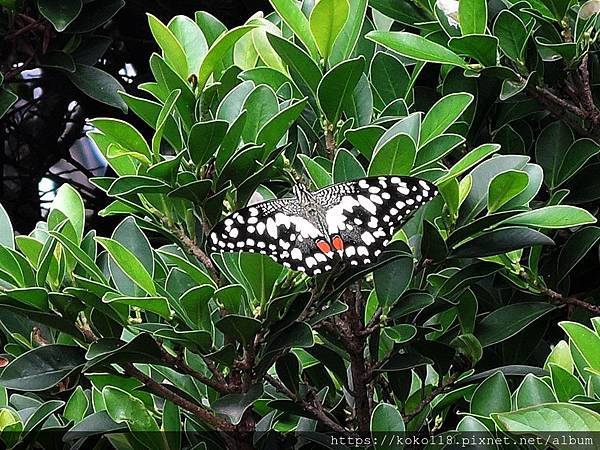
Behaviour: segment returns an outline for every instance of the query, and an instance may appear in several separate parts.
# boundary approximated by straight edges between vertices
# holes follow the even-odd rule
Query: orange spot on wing
[[[331,246],[326,241],[322,240],[321,240],[316,243],[316,244],[320,251],[324,253],[328,253],[331,252]]]
[[[344,243],[341,237],[339,236],[335,236],[332,241],[333,246],[336,250],[341,251],[344,249]]]

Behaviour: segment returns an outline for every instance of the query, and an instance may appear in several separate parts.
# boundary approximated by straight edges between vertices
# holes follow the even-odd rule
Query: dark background
[[[108,203],[103,194],[84,180],[94,175],[70,150],[85,133],[85,119],[103,116],[125,118],[144,133],[150,132],[134,114],[125,115],[119,110],[96,101],[84,95],[64,76],[55,70],[35,71],[40,57],[50,49],[63,49],[72,37],[67,33],[57,33],[35,8],[35,1],[25,5],[17,15],[0,6],[0,69],[5,77],[5,84],[18,93],[20,100],[0,121],[0,142],[4,143],[0,155],[0,200],[18,232],[28,234],[43,216],[45,203],[40,200],[39,182],[43,178],[49,178],[57,185],[68,182],[79,189],[91,214],[87,226],[97,229],[100,234],[110,234],[115,225],[112,220],[100,218],[96,213]],[[268,0],[177,0],[125,0],[126,4],[113,19],[93,34],[111,37],[112,43],[97,67],[111,74],[120,81],[128,92],[140,95],[135,86],[151,78],[148,62],[150,55],[158,49],[149,31],[146,14],[150,12],[166,23],[175,15],[182,14],[193,18],[196,11],[205,10],[218,18],[229,28],[240,24],[257,11],[271,12]],[[127,62],[135,69],[136,75],[128,81],[119,74]],[[21,70],[15,68],[18,63],[25,63]],[[49,172],[58,163],[60,170]],[[79,105],[73,109],[74,100]]]

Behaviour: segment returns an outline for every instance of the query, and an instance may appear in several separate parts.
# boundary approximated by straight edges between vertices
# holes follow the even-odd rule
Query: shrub
[[[166,25],[149,15],[149,25],[161,51],[149,59],[155,79],[139,86],[144,96],[122,95],[123,101],[154,130],[149,140],[127,122],[109,118],[92,119],[90,135],[116,174],[90,180],[114,200],[101,214],[125,217],[108,238],[86,230],[84,205],[74,189],[62,186],[46,220],[27,236],[14,236],[8,216],[0,212],[0,270],[6,366],[0,377],[0,438],[8,445],[47,440],[41,429],[57,429],[65,442],[102,437],[116,448],[234,448],[303,445],[335,446],[326,434],[348,438],[407,431],[420,436],[453,432],[497,432],[598,431],[598,329],[576,323],[598,313],[592,294],[572,295],[569,282],[600,238],[591,210],[596,213],[597,119],[589,70],[594,64],[595,3],[522,2],[506,6],[461,0],[457,15],[422,2],[328,0],[296,2],[271,0],[276,12],[229,31],[211,15],[199,11],[194,20],[179,15]],[[371,174],[421,177],[436,184],[442,194],[415,213],[374,265],[310,278],[280,266],[261,254],[206,252],[206,234],[223,215],[245,206],[252,199],[282,197],[299,180],[317,188]],[[435,90],[419,83],[422,77],[434,80]],[[575,95],[559,97],[558,87]]]

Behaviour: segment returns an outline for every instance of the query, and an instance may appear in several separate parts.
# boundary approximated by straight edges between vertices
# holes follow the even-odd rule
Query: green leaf
[[[114,180],[107,191],[107,195],[112,196],[124,196],[129,194],[144,193],[167,193],[170,189],[169,185],[158,179],[145,176],[139,176],[131,175],[129,176],[122,176]]]
[[[413,171],[414,172],[430,164],[439,160],[451,152],[465,141],[465,137],[455,134],[442,134],[432,139],[427,144],[423,145],[418,149],[414,166]]]
[[[120,93],[121,96],[130,109],[145,122],[145,123],[154,128],[156,127],[158,117],[159,117],[162,105],[156,102],[144,98],[136,97],[126,93]],[[164,129],[164,137],[174,149],[179,150],[183,149],[183,143],[176,123],[173,117],[168,117]]]
[[[276,93],[269,87],[265,85],[260,85],[249,94],[244,103],[243,109],[248,110],[248,115],[245,126],[242,133],[243,142],[256,142],[257,137],[260,130],[265,124],[279,112],[279,106]]]
[[[470,413],[480,416],[487,417],[494,413],[506,412],[511,410],[511,394],[505,377],[503,373],[499,371],[484,380],[476,389],[471,399]]]
[[[273,150],[285,135],[292,125],[300,116],[306,105],[308,99],[304,99],[292,104],[279,112],[273,117],[268,120],[260,129],[256,138],[256,143],[259,145],[265,144],[265,153],[268,154]]]
[[[395,0],[369,0],[369,4],[370,6],[388,17],[393,19],[405,25],[412,26],[419,23],[431,20],[431,17],[427,15],[427,13],[416,4],[412,2],[399,2]]]
[[[516,408],[519,409],[544,403],[553,403],[557,401],[552,390],[546,383],[539,378],[529,373],[523,380],[516,394]]]
[[[325,74],[318,86],[317,93],[319,104],[325,116],[330,123],[336,125],[341,116],[341,114],[344,103],[354,90],[362,75],[365,61],[364,57],[360,57],[342,62]]]
[[[572,144],[574,139],[571,129],[561,121],[557,121],[551,123],[544,128],[539,135],[536,141],[535,151],[536,161],[541,165],[544,170],[546,184],[551,187],[555,187],[560,167],[565,157],[565,149],[568,149]]]
[[[130,152],[136,152],[142,154],[147,160],[151,160],[152,156],[151,150],[142,134],[138,130],[128,123],[122,120],[110,118],[98,118],[90,121],[92,125],[100,130],[103,134],[109,138],[111,142],[117,144]]]
[[[21,355],[4,368],[0,377],[0,384],[6,388],[21,391],[43,391],[56,385],[65,378],[80,369],[85,362],[84,355],[84,350],[78,347],[52,344],[35,348]]]
[[[354,121],[350,126],[355,123],[359,126],[370,124],[373,114],[373,93],[369,82],[367,76],[363,73],[354,89],[349,97],[346,97],[343,103],[343,110],[348,120],[353,120]]]
[[[262,384],[256,384],[249,389],[246,393],[240,394],[231,394],[223,396],[211,404],[212,409],[221,415],[226,416],[230,423],[235,425],[239,424],[244,414],[253,404],[257,400],[262,396],[263,392]]]
[[[204,165],[215,153],[221,144],[227,132],[229,126],[228,122],[221,120],[212,120],[214,121],[200,122],[196,123],[190,131],[188,141],[188,151],[193,162],[198,166]]]
[[[233,314],[229,314],[222,319],[215,323],[216,329],[217,328],[226,335],[232,337],[246,347],[253,343],[254,337],[262,327],[261,322],[252,318]]]
[[[0,203],[0,245],[13,249],[15,248],[14,232],[10,218],[4,208]]]
[[[350,2],[350,7],[348,15],[348,19],[338,36],[333,46],[329,59],[330,65],[335,65],[348,58],[352,55],[359,39],[361,30],[366,16],[366,12],[368,4],[368,0],[354,0]]]
[[[497,37],[481,34],[476,35],[469,35],[457,37],[452,37],[448,43],[449,48],[458,54],[462,56],[472,57],[485,66],[491,67],[496,66],[499,41]],[[520,89],[524,89],[525,85],[519,85]],[[511,80],[504,80],[506,82],[515,83]]]
[[[322,188],[331,184],[332,184],[332,178],[329,172],[318,163],[306,155],[302,154],[298,156],[304,168],[308,174],[311,181],[316,188]]]
[[[127,112],[127,105],[120,96],[118,92],[125,90],[121,84],[111,75],[97,68],[90,66],[77,63],[75,72],[66,72],[66,75],[73,84],[85,94],[97,101],[120,109],[124,112]]]
[[[458,7],[458,14],[461,31],[463,35],[474,34],[484,34],[486,30],[487,20],[487,4],[486,0],[460,0]]]
[[[164,439],[164,434],[159,433],[160,429],[155,419],[142,401],[125,391],[116,387],[111,386],[107,386],[102,389],[102,397],[108,413],[112,420],[118,423],[125,423],[131,432],[135,434],[137,440],[144,444],[149,448],[154,448],[166,450],[168,449],[167,445]]]
[[[491,181],[488,190],[488,210],[490,214],[498,210],[508,202],[525,190],[529,182],[529,177],[526,172],[513,170],[510,170],[496,175]]]
[[[105,24],[117,14],[125,5],[125,0],[107,0],[100,2],[93,2],[83,1],[83,10],[73,22],[68,27],[67,32],[72,33],[87,33],[95,30]],[[85,51],[79,47],[75,54]],[[98,58],[94,58],[89,64],[94,64]],[[86,46],[89,41],[86,39]]]
[[[555,19],[559,20],[563,20],[569,7],[572,3],[571,0],[540,0],[551,12]]]
[[[549,366],[552,384],[553,389],[559,402],[567,402],[577,395],[585,395],[584,388],[579,380],[572,374],[557,364],[551,363]]]
[[[335,183],[344,181],[348,181],[358,179],[364,177],[366,174],[364,169],[358,160],[347,150],[342,148],[337,151],[334,158],[333,167],[333,180]]]
[[[182,79],[187,80],[188,72],[188,68],[186,55],[181,45],[171,30],[152,14],[148,14],[148,22],[153,36],[162,50],[164,59]]]
[[[318,66],[305,51],[296,45],[289,41],[273,34],[267,34],[267,38],[274,49],[287,65],[292,79],[297,85],[302,94],[313,99],[317,99],[317,89],[322,77],[322,73]]]
[[[391,307],[401,296],[409,285],[412,277],[413,267],[413,260],[412,257],[400,258],[373,272],[374,283],[378,301],[382,307]]]
[[[172,318],[171,310],[169,307],[169,303],[165,297],[128,297],[115,295],[103,299],[104,302],[109,304],[114,303],[122,304],[135,307],[145,311],[154,313],[168,320]]]
[[[377,107],[382,108],[397,99],[405,98],[407,96],[410,84],[410,77],[404,65],[394,55],[381,51],[376,53],[371,62],[370,71],[370,75]]]
[[[310,30],[322,58],[326,60],[328,59],[337,38],[344,26],[348,18],[350,6],[347,0],[320,0],[314,7],[310,15],[309,24]]]
[[[421,61],[452,65],[465,68],[467,67],[465,61],[453,52],[445,47],[416,34],[404,32],[371,31],[366,36],[366,38],[409,58]]]
[[[373,442],[377,442],[374,446],[375,450],[394,449],[401,449],[405,446],[396,444],[392,438],[387,445],[383,438],[386,433],[402,433],[405,431],[404,422],[401,414],[397,407],[388,403],[380,402],[373,410],[370,422],[371,433],[379,433],[377,437],[373,436]]]
[[[365,157],[370,160],[377,143],[386,131],[385,128],[375,125],[371,125],[359,128],[347,130],[345,133],[345,137]]]
[[[568,205],[554,205],[518,214],[502,222],[502,224],[521,225],[551,229],[572,227],[581,225],[595,223],[596,219],[587,211],[581,208]]]
[[[288,0],[269,0],[272,6],[285,23],[294,33],[309,51],[312,58],[316,59],[319,53],[317,46],[311,33],[309,21],[300,9],[296,3]]]
[[[41,14],[52,23],[57,32],[61,32],[65,30],[69,24],[75,20],[82,10],[82,0],[63,0],[59,1],[47,0],[38,0],[38,7]]]
[[[65,407],[64,411],[63,416],[68,420],[74,421],[76,423],[81,421],[85,416],[87,412],[89,406],[89,402],[87,397],[84,392],[81,386],[77,386],[77,387],[69,399]]]
[[[553,172],[552,187],[558,187],[574,176],[589,160],[600,152],[600,146],[593,140],[583,138],[585,139],[580,139],[571,144],[564,156],[561,163],[556,172]]]
[[[85,223],[85,209],[82,198],[76,190],[69,184],[63,184],[58,190],[55,198],[51,206],[50,211],[56,210],[60,211],[68,218],[76,233],[77,237],[77,244],[82,240]]]
[[[420,137],[420,146],[422,146],[443,133],[460,117],[472,102],[474,98],[470,93],[454,93],[445,96],[433,105],[426,115],[422,122]]]
[[[484,347],[492,345],[503,341],[513,336],[541,317],[556,309],[558,307],[549,303],[539,302],[522,302],[504,306],[492,312],[484,318],[481,322],[477,324],[475,334]]]
[[[408,324],[398,324],[400,325],[391,326],[383,328],[383,332],[387,337],[393,341],[398,344],[402,344],[407,342],[413,339],[417,334],[417,330],[415,326]]]
[[[576,266],[592,248],[595,248],[600,240],[600,227],[586,227],[576,231],[570,236],[562,248],[559,255],[557,264],[558,282],[561,282]]]
[[[25,438],[28,434],[36,430],[45,423],[48,418],[56,411],[64,406],[64,402],[59,400],[50,400],[40,405],[26,421],[23,429]]]
[[[195,21],[186,16],[178,15],[169,22],[168,27],[180,45],[186,59],[187,72],[183,77],[185,80],[190,75],[195,72],[196,68],[200,67],[201,62],[208,50],[208,44],[202,31]],[[183,67],[177,47],[166,34],[164,38],[169,49],[170,57],[167,57],[166,51],[163,49],[163,55],[168,62],[172,59],[177,59],[177,65]]]
[[[416,146],[414,141],[408,134],[400,133],[394,136],[379,148],[375,152],[368,169],[369,176],[380,175],[408,175],[412,169],[416,156]]]
[[[482,257],[496,255],[536,245],[554,245],[553,240],[544,234],[537,231],[524,227],[513,226],[498,229],[486,232],[464,243],[453,249],[452,253],[452,257],[465,258]]]
[[[440,184],[449,179],[457,177],[479,163],[488,156],[500,149],[499,144],[483,144],[471,151],[452,166],[447,174],[436,182]]]
[[[544,365],[544,369],[550,370],[549,365],[551,364],[555,364],[566,370],[572,374],[574,369],[574,363],[569,346],[567,342],[561,339],[554,347],[548,356]]]
[[[578,405],[563,403],[539,405],[501,414],[493,414],[492,418],[498,427],[503,431],[539,435],[542,439],[546,438],[548,432],[568,433],[573,432],[595,432],[600,431],[600,414]],[[556,448],[560,450],[572,450],[573,446],[567,443],[566,445],[556,441]]]
[[[0,89],[0,119],[4,116],[17,101],[19,97],[11,91],[1,88]]]
[[[268,257],[263,255],[258,254],[242,253],[240,256],[240,268],[248,282],[255,299],[261,302],[265,302],[270,298],[276,281],[283,270],[281,266]]]
[[[508,9],[504,9],[497,16],[493,26],[493,33],[499,40],[499,45],[502,51],[513,61],[523,63],[524,53],[529,34],[523,22],[518,16]]]
[[[55,231],[50,231],[49,234],[57,240],[58,240],[65,250],[72,255],[75,259],[88,273],[91,278],[95,281],[102,283],[106,281],[103,273],[89,255],[76,244],[61,234]]]
[[[226,54],[242,36],[254,29],[257,25],[245,25],[232,29],[219,36],[215,42],[211,46],[201,64],[198,71],[198,91],[202,92],[211,75],[217,68]]]
[[[140,261],[129,249],[119,242],[115,240],[107,238],[96,237],[95,240],[105,248],[120,269],[139,287],[152,296],[157,296],[157,293],[153,278]]]
[[[300,372],[300,363],[297,356],[293,353],[287,353],[276,361],[275,367],[277,375],[283,384],[294,393],[299,394]]]
[[[597,350],[600,343],[600,337],[590,329],[581,324],[574,322],[562,321],[564,322],[559,322],[559,326],[564,330],[569,337],[572,343],[578,350],[588,366],[596,371],[600,371],[600,354]]]

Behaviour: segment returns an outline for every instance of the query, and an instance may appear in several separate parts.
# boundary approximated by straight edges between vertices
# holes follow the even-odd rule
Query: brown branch
[[[333,160],[335,156],[336,144],[333,131],[333,125],[329,124],[328,124],[326,129],[325,136],[326,147],[328,158],[331,160]]]
[[[327,426],[332,430],[345,436],[351,436],[351,433],[345,429],[342,425],[330,418],[330,416],[326,413],[320,400],[315,395],[312,402],[308,402],[298,397],[285,386],[282,382],[270,375],[266,374],[265,378],[269,384],[270,384],[278,391],[303,408],[307,412],[315,417],[322,423]]]
[[[586,115],[583,111],[565,100],[553,94],[547,89],[536,86],[526,87],[529,95],[544,105],[549,112],[557,118],[562,120],[582,136],[594,139],[596,139],[596,133],[588,130],[581,124],[569,116],[569,111],[573,112],[576,108],[577,111],[576,116],[584,121]]]
[[[383,314],[382,308],[378,308],[375,312],[367,325],[357,333],[361,336],[367,336],[373,333],[380,328],[381,322],[381,318]]]
[[[600,306],[591,304],[577,298],[570,296],[564,296],[561,294],[546,287],[537,287],[538,290],[544,295],[551,299],[551,300],[559,302],[566,305],[571,305],[579,307],[587,310],[596,314],[600,314]]]
[[[211,372],[215,375],[215,379],[210,378],[189,366],[183,361],[182,355],[174,356],[172,355],[161,345],[162,360],[168,364],[173,368],[178,370],[182,373],[186,374],[190,376],[209,387],[222,394],[226,394],[231,392],[230,386],[226,382],[218,370]]]
[[[442,393],[453,385],[461,374],[460,372],[455,372],[450,375],[446,381],[442,381],[439,386],[433,389],[429,395],[424,398],[414,410],[410,413],[404,416],[404,422],[408,423],[421,413],[435,398],[438,395]]]
[[[364,355],[364,351],[366,339],[359,334],[364,327],[362,323],[363,301],[360,291],[360,284],[355,284],[355,293],[349,288],[344,294],[344,299],[348,307],[348,309],[340,322],[346,322],[349,326],[350,330],[346,337],[346,345],[350,360],[350,366],[352,377],[352,385],[353,395],[355,402],[355,408],[359,431],[365,435],[370,432],[371,404],[369,398],[368,386],[370,375]]]
[[[126,374],[141,381],[150,392],[175,404],[190,412],[204,422],[210,425],[217,430],[222,431],[235,431],[235,426],[225,420],[218,417],[213,413],[205,408],[182,397],[156,381],[139,370],[129,363],[124,363],[122,366]]]
[[[181,229],[175,228],[173,230],[175,234],[189,252],[201,261],[204,266],[208,269],[214,279],[218,281],[219,276],[217,271],[209,256],[188,236]]]
[[[594,127],[598,126],[600,119],[600,112],[594,102],[593,96],[591,88],[588,64],[588,52],[583,57],[578,71],[581,94],[582,101],[589,119]]]

